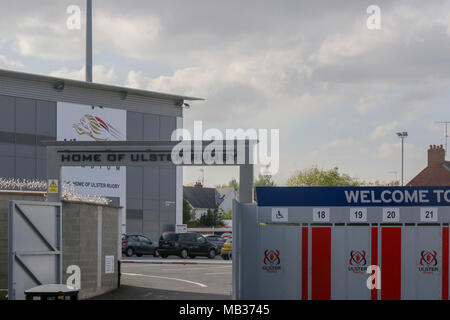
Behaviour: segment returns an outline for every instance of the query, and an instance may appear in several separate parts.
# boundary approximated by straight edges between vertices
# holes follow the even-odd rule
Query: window
[[[178,241],[179,235],[180,234],[170,233],[164,233],[163,235],[163,239],[167,241]]]
[[[201,235],[197,237],[197,242],[201,243],[205,243],[206,241],[206,239],[202,236]]]
[[[139,240],[142,242],[152,243],[151,240],[143,236],[139,236]]]

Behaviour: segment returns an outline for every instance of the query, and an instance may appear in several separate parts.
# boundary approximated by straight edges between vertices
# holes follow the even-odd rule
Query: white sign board
[[[313,217],[313,222],[329,222],[330,220],[330,208],[313,208],[313,213],[312,211]]]
[[[114,255],[109,255],[111,256],[105,256],[105,274],[109,274],[114,273]]]
[[[383,208],[382,217],[382,222],[388,223],[392,222],[393,223],[398,223],[400,220],[400,209],[398,208]]]
[[[350,214],[349,218],[350,222],[358,223],[359,222],[366,222],[367,220],[367,208],[350,208]]]
[[[57,107],[57,141],[115,141],[126,140],[126,110],[121,110],[62,102],[58,102]],[[75,192],[86,194],[120,198],[120,205],[125,208],[126,204],[126,167],[62,167],[62,181],[69,181],[73,183],[75,187]],[[123,208],[122,217],[122,225],[125,226],[126,220],[125,210]]]
[[[437,222],[438,218],[438,208],[434,207],[435,208],[420,208],[420,221],[423,222]]]
[[[288,208],[272,208],[272,222],[288,222]]]
[[[187,225],[185,224],[179,224],[181,225],[176,225],[175,232],[178,233],[186,233],[187,231]]]

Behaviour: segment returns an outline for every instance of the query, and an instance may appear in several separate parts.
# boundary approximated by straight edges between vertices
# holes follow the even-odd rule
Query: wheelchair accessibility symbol
[[[288,208],[272,208],[272,222],[288,222]]]

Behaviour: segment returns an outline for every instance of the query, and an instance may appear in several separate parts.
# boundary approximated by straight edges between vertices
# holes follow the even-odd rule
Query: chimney
[[[201,182],[199,181],[197,181],[194,186],[194,187],[198,188],[202,188],[203,187]]]
[[[441,165],[445,162],[445,150],[442,145],[438,146],[434,145],[430,145],[429,149],[428,150],[428,166],[431,167]]]

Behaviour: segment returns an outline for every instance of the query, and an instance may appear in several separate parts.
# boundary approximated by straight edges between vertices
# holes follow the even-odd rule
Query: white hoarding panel
[[[115,141],[126,140],[126,111],[95,106],[84,105],[62,102],[58,102],[57,107],[57,141]],[[126,203],[126,167],[62,167],[62,181],[71,181],[75,186],[75,191],[79,193],[94,195],[120,198],[120,205],[125,207]],[[126,218],[125,210],[122,211],[122,224],[124,230]]]

